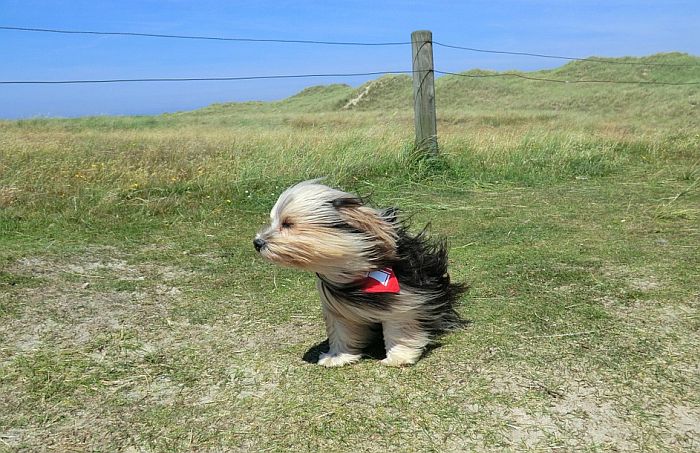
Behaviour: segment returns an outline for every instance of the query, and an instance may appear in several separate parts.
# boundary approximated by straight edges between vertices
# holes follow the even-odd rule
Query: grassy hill
[[[700,82],[700,57],[679,53],[665,53],[639,58],[632,57],[605,59],[615,64],[586,61],[574,61],[555,69],[529,72],[508,71],[504,73],[479,70],[466,71],[460,74],[438,77],[436,81],[437,109],[459,111],[466,113],[490,111],[497,112],[519,111],[524,112],[580,112],[603,116],[646,117],[663,117],[670,116],[696,122],[700,115],[700,85],[679,86],[594,83],[553,83],[499,75],[513,73],[535,78],[543,78],[570,82],[604,80],[677,83]],[[278,102],[262,103],[238,103],[218,104],[193,113],[197,114],[222,114],[254,108],[280,112],[323,112],[347,110],[380,111],[410,110],[412,106],[412,83],[410,75],[388,75],[366,83],[355,89],[345,85],[316,86],[306,89],[294,96]]]
[[[700,82],[700,57],[679,53],[663,53],[644,57],[607,58],[615,64],[575,61],[554,69],[528,72],[508,71],[498,72],[475,69],[455,75],[439,76],[436,81],[436,97],[439,121],[450,123],[475,121],[494,125],[563,119],[568,122],[585,123],[613,120],[618,124],[646,129],[664,124],[680,127],[700,127],[700,85],[675,86],[669,85],[588,83],[555,83],[532,80],[506,75],[516,74],[528,77],[570,81],[608,80],[677,83]],[[367,113],[371,117],[392,114],[404,119],[412,114],[412,79],[405,75],[385,75],[355,88],[345,84],[313,86],[281,101],[217,103],[201,109],[154,116],[106,117],[88,117],[68,120],[58,119],[23,120],[16,124],[30,125],[35,123],[73,129],[82,128],[121,129],[165,127],[176,125],[217,127],[223,125],[235,125],[253,128],[261,126],[264,117],[265,126],[289,124],[305,127],[323,125],[324,119],[304,119],[304,115],[322,114],[332,122],[357,122],[357,118],[342,114],[349,111]]]

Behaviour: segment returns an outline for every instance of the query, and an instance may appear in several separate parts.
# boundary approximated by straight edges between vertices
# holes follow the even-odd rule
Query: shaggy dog
[[[453,306],[465,287],[451,283],[447,270],[447,253],[445,241],[428,238],[425,229],[414,236],[408,232],[406,222],[399,220],[395,208],[378,210],[368,206],[357,196],[319,184],[317,179],[292,186],[282,193],[270,212],[271,224],[258,233],[253,242],[261,256],[276,263],[316,273],[330,349],[319,357],[319,365],[333,367],[354,363],[362,357],[362,352],[376,337],[378,330],[383,334],[386,357],[380,363],[390,366],[415,364],[431,341],[439,334],[459,327],[464,323]]]

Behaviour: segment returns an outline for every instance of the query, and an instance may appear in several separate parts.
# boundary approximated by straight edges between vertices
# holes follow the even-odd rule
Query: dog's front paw
[[[416,363],[417,359],[413,360],[407,360],[403,358],[390,358],[388,357],[380,361],[381,365],[395,367],[407,366],[412,365]]]
[[[321,354],[318,361],[318,364],[327,367],[337,367],[349,364],[354,363],[360,360],[361,356],[360,354],[340,353],[333,353],[333,354],[329,352]]]
[[[380,361],[381,365],[396,367],[412,365],[416,363],[422,354],[422,349],[411,348],[399,345],[389,349],[386,358]]]

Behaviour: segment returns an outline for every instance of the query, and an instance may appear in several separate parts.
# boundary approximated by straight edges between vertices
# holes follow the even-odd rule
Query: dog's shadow
[[[329,340],[327,339],[309,348],[302,357],[302,361],[312,364],[318,363],[321,354],[329,351]],[[374,341],[367,347],[363,351],[363,357],[375,360],[381,360],[386,358],[386,351],[384,345],[383,338],[380,337]],[[426,348],[422,357],[424,358],[431,354],[436,349],[440,348],[443,345],[440,343],[431,343]]]

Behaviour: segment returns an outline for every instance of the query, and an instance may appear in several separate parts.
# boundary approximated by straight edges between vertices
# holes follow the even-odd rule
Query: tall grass
[[[269,205],[283,187],[304,178],[328,177],[330,183],[353,187],[361,180],[406,181],[438,177],[467,187],[488,184],[540,185],[560,181],[606,176],[640,165],[666,159],[672,154],[695,152],[699,137],[686,130],[658,131],[641,137],[619,129],[610,130],[603,121],[594,126],[575,123],[540,115],[531,116],[526,126],[507,116],[505,121],[495,121],[492,114],[466,116],[446,111],[441,117],[440,158],[431,160],[416,154],[412,146],[411,118],[406,114],[387,116],[376,112],[330,114],[270,115],[269,121],[259,117],[252,127],[233,122],[227,127],[209,124],[184,126],[176,119],[101,118],[72,121],[40,121],[4,123],[0,140],[3,218],[21,218],[47,224],[60,221],[110,223],[114,216],[157,216],[162,214],[207,212],[233,205],[257,210]]]
[[[352,189],[368,181],[396,184],[418,180],[441,180],[464,187],[500,184],[535,186],[570,180],[610,176],[679,158],[696,159],[700,138],[699,91],[697,87],[578,85],[546,84],[511,78],[470,79],[456,76],[440,78],[437,83],[440,157],[427,159],[413,149],[413,122],[410,107],[410,78],[390,75],[354,90],[347,85],[315,86],[283,101],[268,103],[218,104],[201,110],[150,117],[94,117],[75,119],[35,119],[0,123],[0,230],[15,231],[19,226],[76,225],[100,231],[119,217],[121,224],[159,224],[150,220],[174,215],[204,217],[231,207],[256,210],[268,207],[282,188],[300,179],[327,176],[329,182]],[[548,76],[682,81],[697,80],[695,69],[610,65],[576,62],[547,72]],[[649,62],[693,64],[698,58],[680,54],[649,56]],[[345,104],[363,92],[362,100],[348,110]]]

